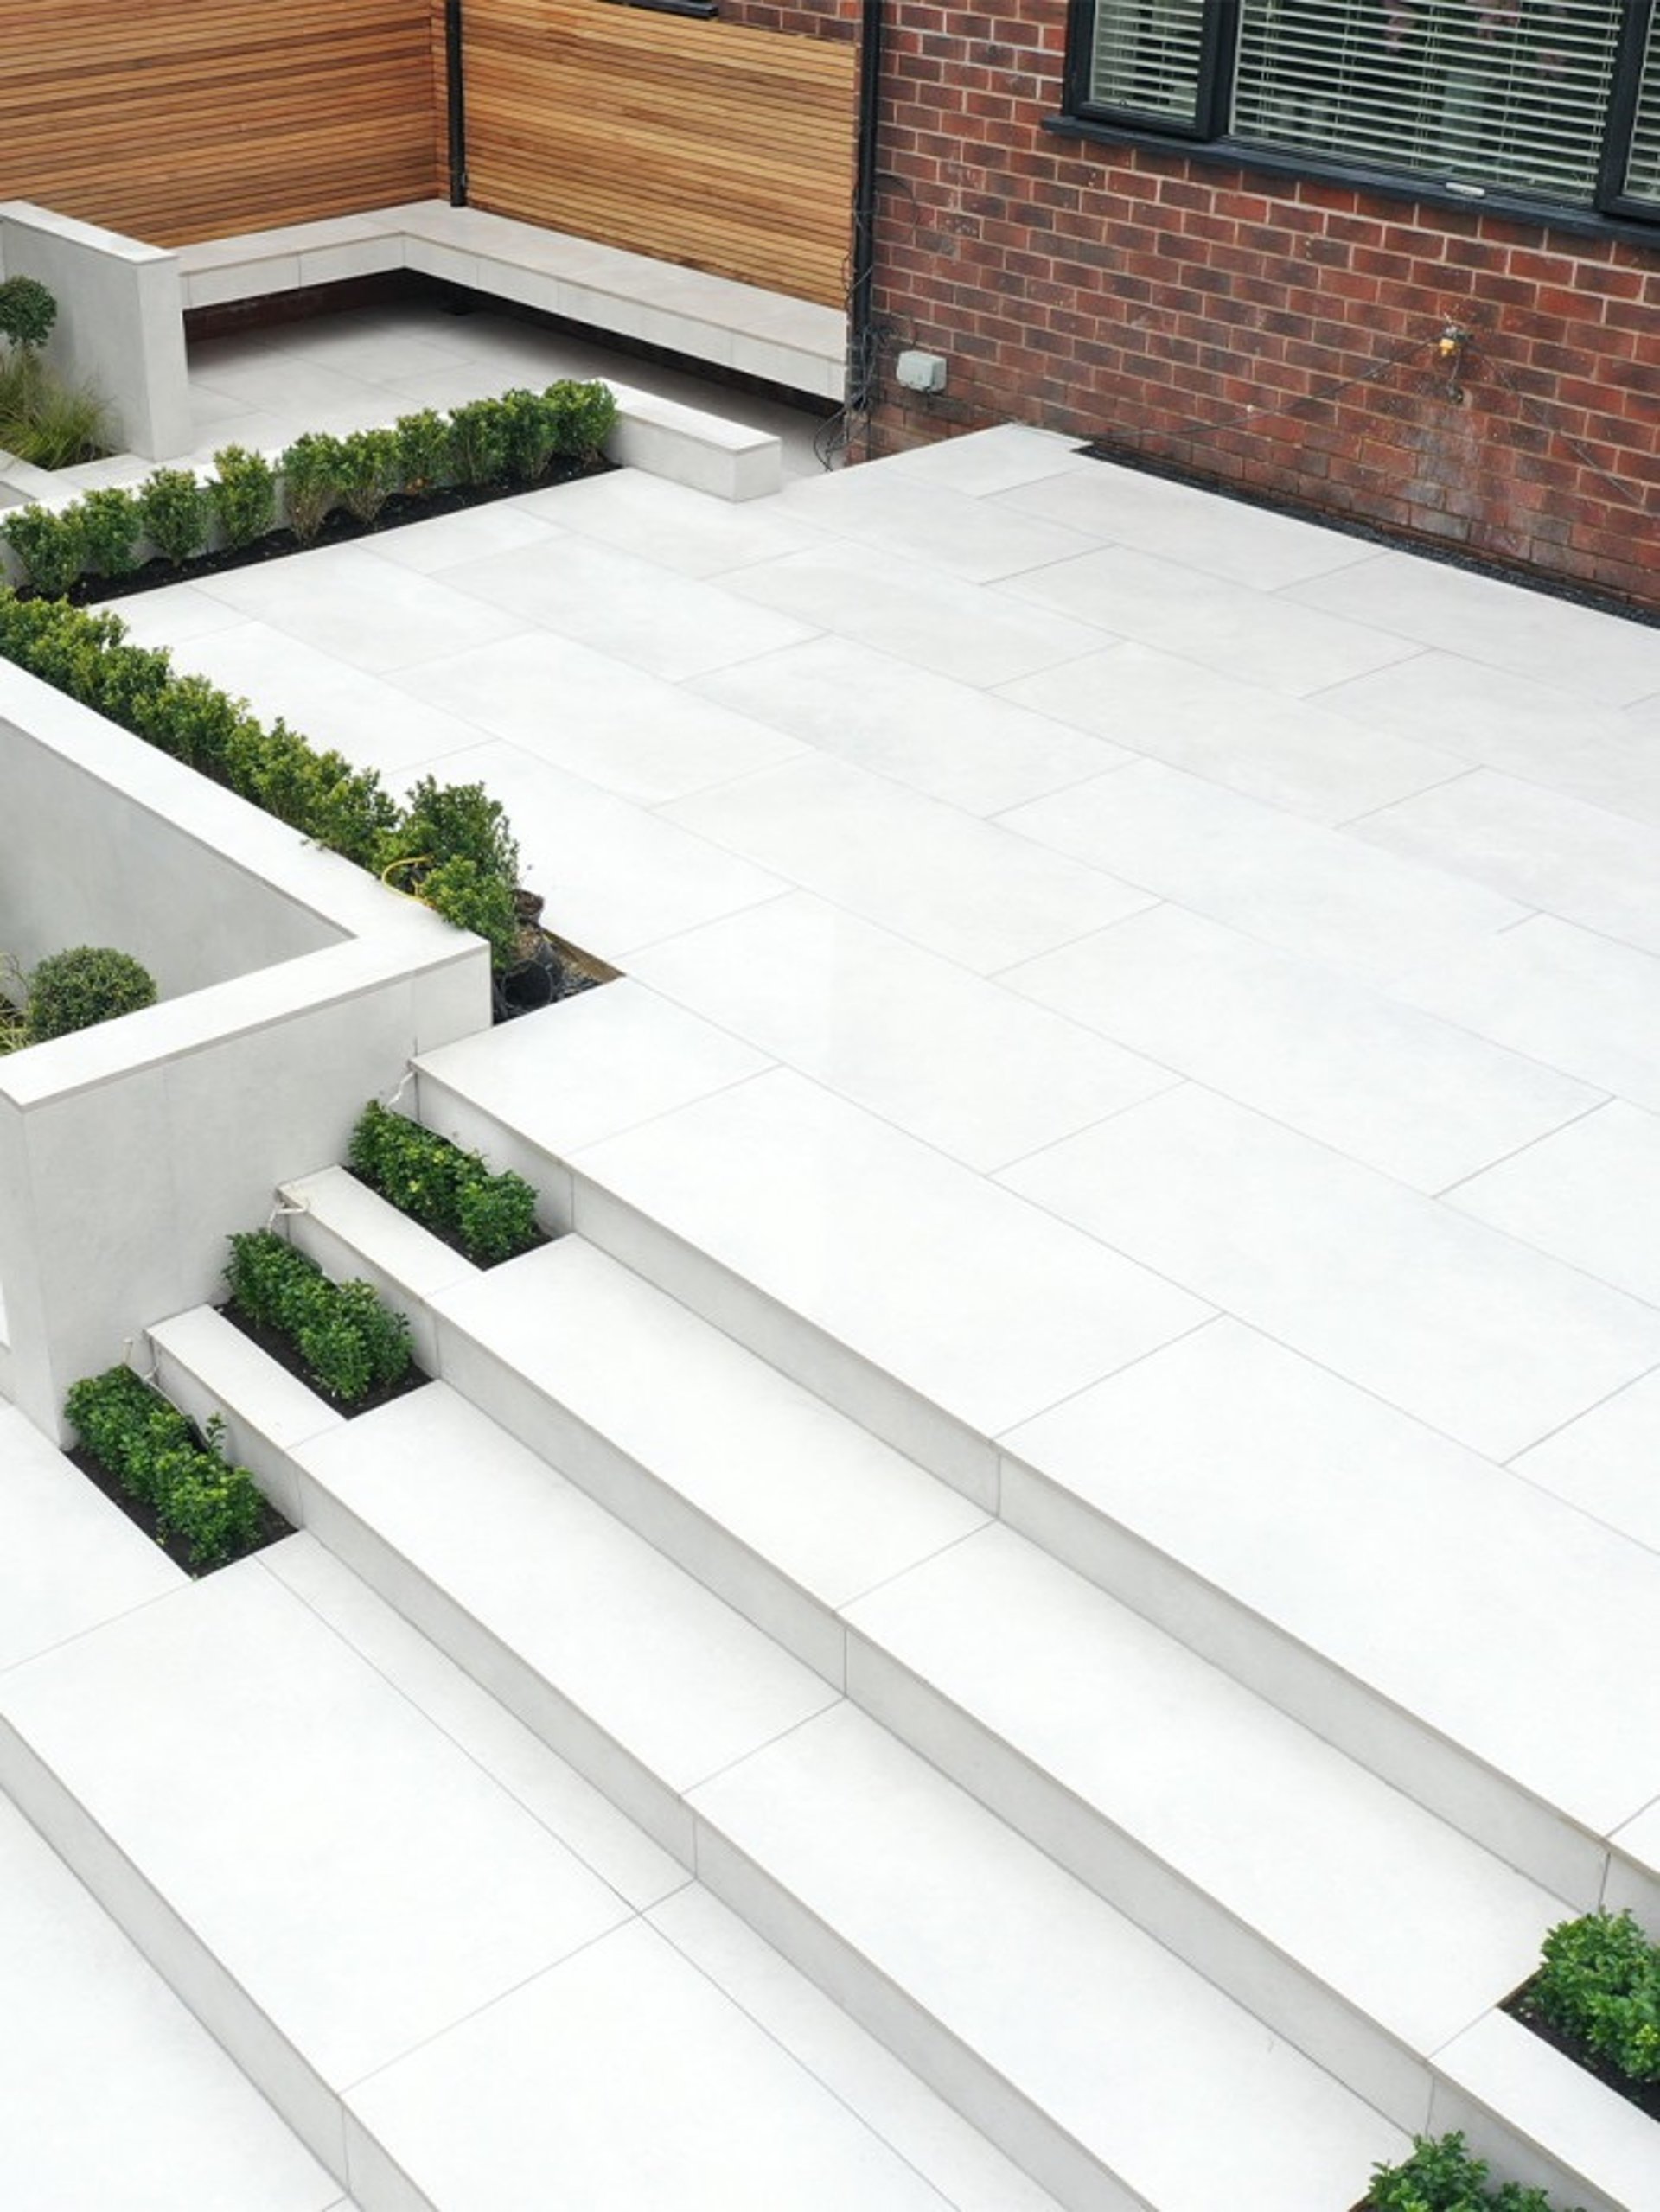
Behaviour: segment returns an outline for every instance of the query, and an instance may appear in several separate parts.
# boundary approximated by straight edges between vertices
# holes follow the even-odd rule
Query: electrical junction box
[[[914,392],[930,394],[944,392],[947,381],[947,359],[941,354],[915,349],[901,352],[897,358],[896,373],[899,386]]]

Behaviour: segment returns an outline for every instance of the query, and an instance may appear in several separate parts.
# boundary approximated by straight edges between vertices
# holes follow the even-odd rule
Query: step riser
[[[1002,1474],[1003,1519],[1015,1530],[1454,1827],[1580,1909],[1593,1909],[1602,1896],[1609,1863],[1608,1846],[1325,1660],[1006,1454]]]
[[[307,1531],[467,1673],[474,1680],[681,1864],[691,1867],[693,1850],[690,1813],[678,1795],[398,1552],[314,1477],[302,1469],[299,1475]]]
[[[9,1722],[0,1720],[0,1784],[107,1913],[327,2170],[348,2187],[344,2116],[340,2099],[245,1992],[205,1943],[163,1898]],[[381,2212],[365,2199],[362,2212]]]
[[[444,1380],[530,1450],[553,1465],[602,1506],[837,1688],[844,1686],[846,1634],[838,1617],[601,1435],[441,1314],[437,1317],[438,1361]]]
[[[1101,1896],[1404,2129],[1420,2132],[1426,2125],[1431,2094],[1431,2075],[1425,2061],[1246,1926],[1210,1897],[856,1631],[848,1644],[849,1695],[858,1705]]]
[[[1123,2185],[998,2071],[972,2052],[923,2008],[908,1998],[867,1959],[772,1879],[701,1814],[696,1820],[696,1871],[699,1879],[852,2017],[872,2034],[1070,2212],[1151,2212],[1144,2196]]]

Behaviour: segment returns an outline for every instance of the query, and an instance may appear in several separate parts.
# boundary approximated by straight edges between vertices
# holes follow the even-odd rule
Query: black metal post
[[[467,204],[468,185],[466,151],[462,0],[445,0],[445,32],[450,205],[462,206]]]

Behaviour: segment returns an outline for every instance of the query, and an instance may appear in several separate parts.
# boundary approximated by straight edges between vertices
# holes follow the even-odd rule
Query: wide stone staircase
[[[224,1414],[229,1444],[304,1533],[201,1585],[178,1584],[0,1672],[0,1781],[341,2187],[368,2212],[455,2207],[961,2208],[977,2212],[1345,2212],[1414,2131],[1461,2126],[1495,2167],[1598,2212],[1660,2203],[1652,2125],[1498,2011],[1554,1922],[1599,1903],[1660,1899],[1660,1825],[1611,1798],[1596,1691],[1652,1561],[1531,1486],[1377,1407],[1343,1464],[1288,1450],[1272,1498],[1242,1485],[1184,1386],[1181,1342],[1117,1386],[1108,1425],[1087,1391],[999,1437],[964,1346],[920,1347],[910,1365],[842,1322],[848,1266],[880,1277],[905,1226],[850,1191],[838,1259],[769,1253],[764,1182],[805,1126],[782,1074],[735,1085],[695,1112],[554,1157],[493,1086],[490,1059],[461,1046],[419,1064],[419,1118],[538,1176],[556,1241],[482,1274],[335,1168],[284,1187],[282,1223],[331,1273],[367,1276],[411,1316],[429,1386],[347,1423],[204,1307],[151,1329],[157,1380],[193,1415]],[[1284,1419],[1318,1374],[1201,1310],[1192,1325],[1228,1333],[1239,1421]],[[1497,1663],[1531,1724],[1478,1688]],[[1640,1731],[1656,1692],[1640,1684],[1616,1726]],[[1504,1584],[1503,1610],[1469,1595],[1487,1562]]]

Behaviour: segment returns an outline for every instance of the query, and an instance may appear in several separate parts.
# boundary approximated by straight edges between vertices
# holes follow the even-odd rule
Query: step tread
[[[1325,2212],[1353,2202],[1376,2159],[1401,2155],[1401,2132],[862,1714],[843,1704],[693,1793],[699,1817],[970,2050],[977,2053],[1157,2212],[1216,2212],[1220,2205],[1274,2206],[1275,2212]]]
[[[1063,1787],[1088,1811],[1129,1836],[1305,1969],[1426,2056],[1515,1986],[1536,1966],[1542,1934],[1572,1909],[1012,1531],[994,1527],[850,1608],[851,1629]],[[850,1657],[850,1693],[860,1697],[860,1666]]]
[[[426,1298],[452,1282],[467,1279],[479,1272],[473,1263],[339,1165],[282,1184],[278,1195],[286,1206],[293,1207],[349,1246],[360,1248],[414,1297]]]
[[[678,1793],[824,1707],[836,1694],[825,1683],[441,1381],[385,1407],[303,1449],[298,1464],[401,1557]]]
[[[449,1289],[436,1301],[439,1314],[833,1610],[985,1524],[986,1516],[964,1498],[596,1247],[574,1235],[492,1274]]]

